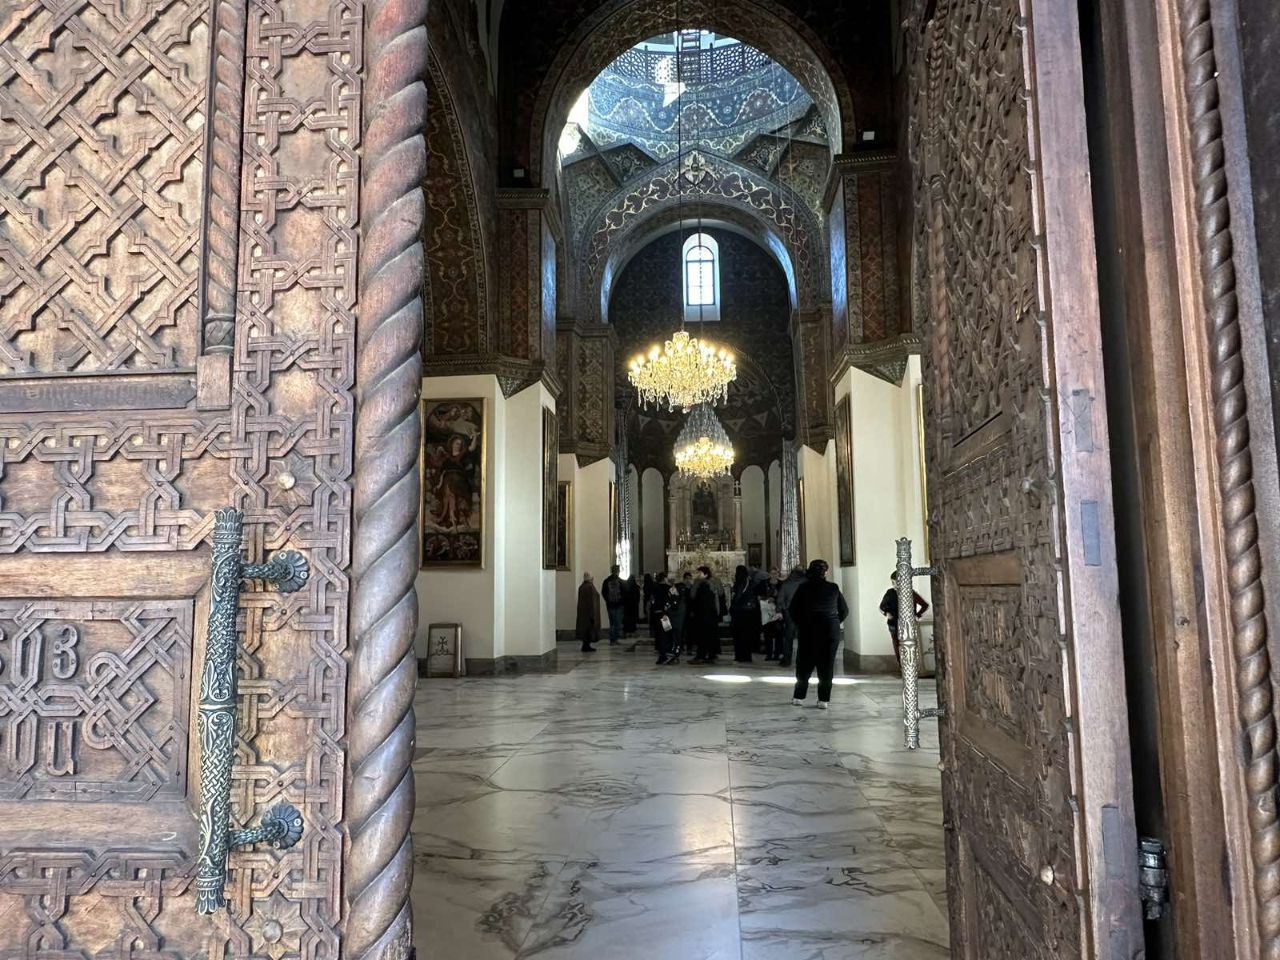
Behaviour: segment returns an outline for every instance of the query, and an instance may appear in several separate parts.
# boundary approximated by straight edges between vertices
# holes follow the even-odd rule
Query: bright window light
[[[720,267],[718,245],[714,238],[704,233],[695,233],[686,240],[682,250],[684,291],[686,319],[719,321]]]

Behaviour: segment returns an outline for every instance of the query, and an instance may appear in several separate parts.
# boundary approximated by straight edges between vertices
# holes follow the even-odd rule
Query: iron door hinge
[[[1166,862],[1166,850],[1163,842],[1157,839],[1144,837],[1139,841],[1139,872],[1140,894],[1143,905],[1145,918],[1149,920],[1159,919],[1165,915],[1168,908],[1169,892],[1169,877]]]

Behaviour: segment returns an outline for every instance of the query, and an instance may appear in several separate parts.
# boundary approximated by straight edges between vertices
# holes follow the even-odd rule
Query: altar
[[[700,566],[708,566],[725,586],[732,584],[736,567],[745,564],[747,556],[742,540],[741,487],[728,475],[710,480],[696,480],[677,473],[670,483],[669,527],[666,556],[668,571],[674,578],[695,570]]]
[[[671,550],[667,551],[667,569],[672,577],[679,577],[685,572],[695,572],[699,566],[709,566],[715,575],[726,586],[732,584],[737,566],[746,564],[746,552],[742,550],[713,550],[701,548]]]

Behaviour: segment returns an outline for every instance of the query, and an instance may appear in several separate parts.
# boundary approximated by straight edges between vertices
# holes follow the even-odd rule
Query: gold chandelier
[[[630,363],[629,380],[637,388],[642,406],[665,405],[669,410],[678,407],[686,411],[699,404],[722,402],[726,399],[728,386],[737,377],[736,360],[730,352],[694,337],[681,328],[661,346],[654,344],[647,354],[637,355]]]
[[[735,454],[726,432],[708,403],[702,403],[694,408],[678,436],[674,451],[676,466],[682,472],[699,479],[709,480],[717,476],[728,474],[734,462]]]

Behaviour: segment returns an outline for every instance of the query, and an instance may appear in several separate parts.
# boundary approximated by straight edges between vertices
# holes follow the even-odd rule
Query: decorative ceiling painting
[[[672,208],[683,209],[699,202],[746,202],[786,248],[797,275],[793,280],[801,302],[819,301],[828,283],[822,256],[823,192],[831,167],[831,146],[822,112],[805,85],[773,59],[746,43],[707,30],[686,30],[653,38],[624,52],[595,78],[574,107],[560,142],[562,204],[569,230],[568,247],[578,252],[570,267],[568,301],[579,318],[607,321],[611,277],[604,261],[604,248],[616,248],[633,228],[632,222]]]

